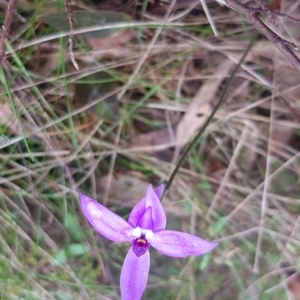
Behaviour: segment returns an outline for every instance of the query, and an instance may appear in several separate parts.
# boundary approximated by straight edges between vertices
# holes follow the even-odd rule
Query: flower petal
[[[155,188],[154,190],[158,198],[161,199],[162,195],[163,195],[164,189],[165,188],[164,184],[161,184],[161,185]]]
[[[146,210],[145,203],[145,198],[144,198],[136,204],[132,210],[129,216],[128,221],[134,228],[136,227],[141,217],[142,217]]]
[[[145,203],[147,208],[152,207],[153,230],[153,232],[165,229],[166,225],[166,215],[163,207],[158,196],[152,186],[153,185],[149,185],[146,194],[146,199]]]
[[[166,255],[174,257],[185,257],[189,255],[199,256],[204,254],[214,249],[219,243],[210,242],[196,236],[186,233],[176,231],[162,230],[163,231],[156,232],[151,244],[154,248],[160,252],[164,253]]]
[[[131,240],[130,234],[133,228],[125,220],[108,209],[94,200],[80,193],[80,197],[81,205],[83,213],[92,226],[96,229],[99,234],[112,241],[121,242],[126,242]]]
[[[164,190],[164,185],[161,185],[155,189],[153,189],[152,185],[148,186],[146,197],[137,203],[131,212],[128,221],[135,228],[148,207],[152,207],[152,215],[153,219],[154,231],[164,229],[166,225],[166,217],[165,212],[161,203],[160,199]]]
[[[122,268],[120,280],[120,284],[121,290],[122,300],[140,300],[145,289],[147,283],[150,265],[150,258],[149,251],[137,258],[131,247],[127,254]]]
[[[145,211],[144,213],[141,217],[138,223],[137,222],[137,226],[141,228],[146,229],[153,231],[153,226],[152,211],[152,207],[148,207]]]

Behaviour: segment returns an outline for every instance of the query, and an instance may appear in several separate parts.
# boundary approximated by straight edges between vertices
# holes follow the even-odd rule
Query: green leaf
[[[64,222],[64,224],[67,229],[72,235],[74,237],[75,241],[81,241],[83,237],[83,234],[76,217],[72,214],[68,213],[65,217]]]
[[[221,217],[215,224],[212,230],[212,235],[215,235],[222,231],[222,230],[224,227],[227,221],[227,217],[225,216],[223,217]]]
[[[81,244],[71,244],[68,249],[70,254],[76,256],[82,256],[89,252],[89,247]]]
[[[65,249],[61,249],[63,250],[60,250],[56,253],[54,257],[56,261],[54,264],[56,265],[58,264],[62,264],[66,263],[67,259],[67,257]]]
[[[132,21],[131,17],[126,14],[106,11],[99,11],[95,12],[85,11],[74,11],[74,16],[75,20],[74,25],[74,29],[96,25],[103,25],[111,23]],[[69,22],[67,13],[56,13],[54,14],[45,15],[40,17],[40,20],[58,30],[69,31]],[[96,38],[105,38],[109,36],[117,31],[121,31],[126,29],[119,29],[111,28],[113,29],[108,29],[89,32],[84,34],[86,36]]]
[[[278,265],[278,261],[279,257],[277,254],[269,252],[268,251],[265,255],[266,259],[269,260],[276,265],[277,263]]]
[[[67,248],[59,250],[54,256],[54,257],[56,261],[54,264],[63,264],[67,262],[68,255],[69,256],[82,256],[89,252],[89,247],[81,244],[72,244],[67,247]]]
[[[65,293],[59,290],[59,291],[56,292],[56,298],[59,300],[71,300],[72,298],[68,295]]]
[[[200,189],[207,190],[211,191],[212,187],[211,189],[211,184],[208,182],[200,182],[202,183],[198,183],[197,185]]]
[[[185,202],[183,214],[185,215],[189,215],[191,213],[192,209],[192,204],[188,201],[186,202]]]
[[[76,218],[73,214],[68,213],[65,218],[64,220],[64,224],[67,229],[71,231],[81,230],[80,229],[80,227]]]
[[[209,253],[204,255],[203,254],[200,265],[199,267],[201,271],[207,268],[209,264],[211,257],[211,253]]]

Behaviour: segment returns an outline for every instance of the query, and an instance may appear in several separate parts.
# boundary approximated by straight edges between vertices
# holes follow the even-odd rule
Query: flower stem
[[[202,135],[209,124],[225,99],[225,96],[230,85],[234,77],[245,58],[248,53],[253,45],[256,38],[256,36],[254,36],[251,40],[245,51],[243,55],[236,66],[235,67],[231,75],[227,81],[217,104],[203,126],[198,133],[194,138],[190,144],[186,147],[179,160],[166,185],[165,188],[164,192],[161,198],[161,202],[162,201],[164,197],[169,190],[172,184],[174,179],[183,163],[188,154],[193,147]]]

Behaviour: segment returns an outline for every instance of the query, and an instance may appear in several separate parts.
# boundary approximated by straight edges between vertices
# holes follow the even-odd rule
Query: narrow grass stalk
[[[8,97],[13,111],[17,121],[20,131],[21,134],[24,142],[32,161],[34,161],[34,156],[33,156],[24,133],[19,117],[16,107],[14,102],[12,93],[11,92],[11,88],[9,83],[4,72],[4,68],[0,68],[0,77],[3,79],[1,80],[4,86],[6,93]]]

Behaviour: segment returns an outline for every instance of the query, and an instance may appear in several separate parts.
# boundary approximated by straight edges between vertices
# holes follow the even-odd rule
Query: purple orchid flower
[[[145,198],[138,202],[131,212],[129,218],[128,222],[105,207],[94,200],[80,193],[81,206],[84,214],[90,223],[101,235],[110,240],[116,242],[131,242],[132,246],[126,256],[121,272],[120,283],[122,300],[140,300],[147,284],[150,265],[149,249],[150,245],[163,254],[174,257],[185,257],[189,255],[200,256],[214,249],[219,244],[211,242],[190,234],[176,231],[165,230],[166,224],[166,215],[160,200],[164,190],[164,185],[161,185],[155,189],[149,184]]]

